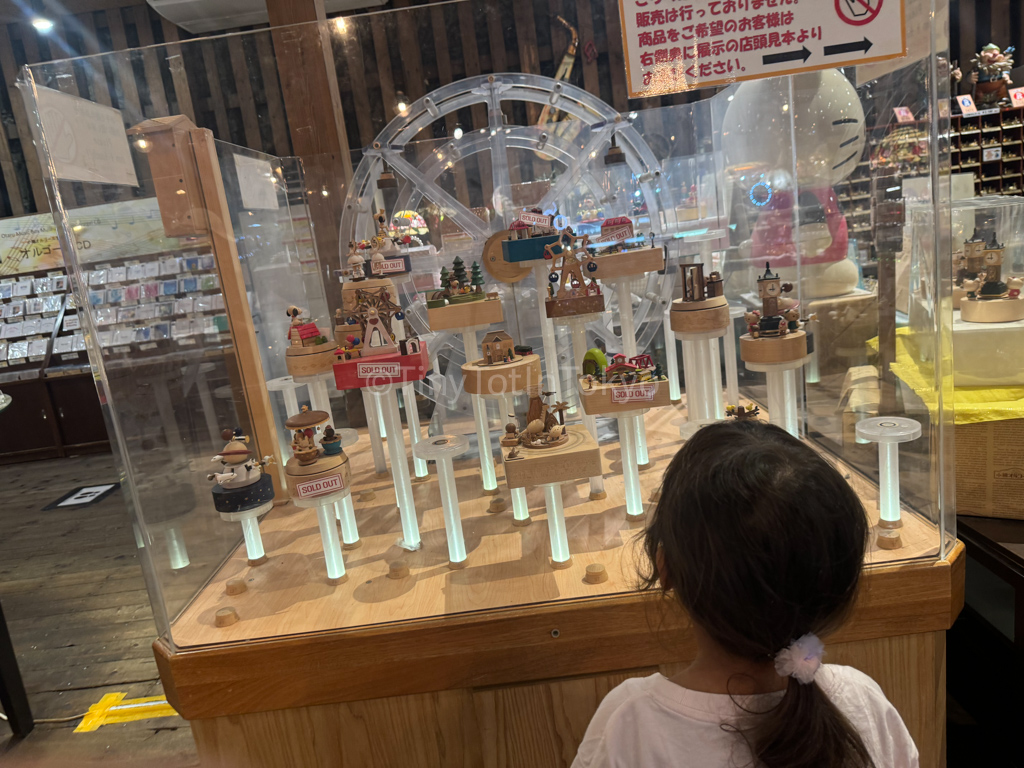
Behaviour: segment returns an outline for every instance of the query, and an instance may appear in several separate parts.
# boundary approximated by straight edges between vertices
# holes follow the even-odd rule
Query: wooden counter
[[[601,444],[608,499],[590,503],[585,482],[562,489],[573,568],[556,572],[547,567],[547,527],[540,518],[525,528],[512,527],[511,512],[487,514],[490,497],[474,496],[479,470],[469,458],[454,463],[470,560],[465,570],[448,571],[436,478],[413,486],[425,547],[410,554],[395,548],[397,517],[389,481],[376,479],[364,444],[352,449],[356,513],[364,545],[345,554],[350,580],[334,588],[327,585],[314,512],[287,506],[275,510],[260,524],[270,563],[250,570],[243,550],[234,554],[172,626],[175,649],[162,639],[154,647],[168,699],[192,725],[203,766],[383,766],[520,766],[532,768],[568,765],[601,697],[626,677],[673,671],[690,660],[695,650],[687,617],[670,600],[633,593],[640,527],[625,520],[618,443]],[[871,550],[859,602],[849,624],[827,643],[828,662],[853,664],[875,678],[901,712],[922,753],[922,766],[939,765],[944,753],[945,689],[945,635],[963,601],[963,547],[954,541],[947,561],[934,561],[940,538],[931,524],[907,512],[903,550]],[[675,409],[659,409],[646,417],[653,468],[640,474],[646,500],[680,441],[670,421],[680,416]],[[585,584],[582,573],[590,562],[604,563],[611,578],[601,585]],[[237,608],[241,620],[227,629],[215,628],[212,615],[227,604]],[[389,561],[407,561],[412,576],[395,582],[386,578]],[[227,579],[242,577],[251,587],[245,594],[229,598],[223,591]],[[851,477],[873,515],[872,486]],[[529,493],[531,515],[543,516],[542,497]],[[360,503],[359,491],[373,486],[377,498]]]

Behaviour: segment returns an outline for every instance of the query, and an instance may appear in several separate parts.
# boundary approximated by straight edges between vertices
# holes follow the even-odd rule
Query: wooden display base
[[[631,277],[664,270],[665,266],[665,252],[660,246],[651,248],[642,248],[597,256],[592,259],[597,266],[597,271],[587,273],[588,275],[601,281],[609,281],[627,277]]]
[[[699,301],[684,302],[680,299],[672,302],[670,313],[670,326],[672,331],[678,333],[705,333],[729,328],[731,321],[729,307],[725,296]]]
[[[532,517],[527,517],[523,519],[513,519],[512,524],[515,527],[524,527],[529,526],[532,522]]]
[[[429,327],[432,331],[449,330],[455,330],[499,323],[503,321],[502,305],[499,299],[486,299],[468,302],[451,304],[445,307],[431,308],[427,309]]]
[[[262,557],[255,559],[251,559],[247,560],[247,564],[251,567],[257,567],[262,565],[268,562],[268,557],[265,553]]]
[[[549,319],[577,316],[605,312],[604,295],[595,295],[561,299],[547,299],[545,303],[546,314]]]
[[[627,677],[661,672],[672,676],[693,658],[695,647],[690,622],[671,600],[633,593],[642,526],[626,519],[619,444],[603,444],[598,450],[612,471],[605,479],[607,501],[587,500],[589,468],[561,489],[573,567],[552,571],[546,524],[520,526],[510,515],[488,515],[488,500],[471,492],[479,486],[479,463],[469,458],[453,462],[470,563],[464,570],[450,571],[439,487],[433,482],[413,488],[424,544],[418,552],[402,552],[395,543],[401,529],[391,483],[375,478],[366,430],[350,449],[356,486],[376,490],[377,501],[356,506],[364,548],[347,562],[350,581],[334,588],[323,583],[323,552],[314,509],[278,506],[260,524],[270,563],[249,570],[240,545],[171,625],[176,650],[163,640],[154,645],[167,699],[191,722],[201,764],[277,768],[282,765],[429,768],[452,765],[498,765],[497,754],[506,768],[553,768],[567,765],[603,695]],[[950,541],[948,561],[934,562],[940,537],[933,524],[904,508],[903,548],[889,553],[871,542],[856,606],[840,633],[826,639],[830,663],[853,664],[877,680],[902,716],[922,754],[922,765],[940,765],[944,715],[944,633],[962,606],[963,546]],[[641,496],[648,499],[680,445],[674,409],[653,410],[645,419],[653,471],[641,475]],[[839,463],[872,515],[877,519],[877,488]],[[234,607],[240,620],[224,629],[215,625],[216,612]],[[528,488],[526,499],[536,514],[544,509],[544,489]],[[597,585],[586,581],[587,567],[601,563],[609,579]],[[224,592],[227,581],[245,578],[249,591],[229,598]],[[398,560],[404,572],[388,578]]]
[[[573,559],[571,556],[568,560],[562,561],[556,561],[549,558],[549,565],[552,570],[564,570],[574,567]]]
[[[966,322],[979,323],[1006,323],[1024,320],[1024,298],[1006,298],[985,300],[964,298],[960,304],[961,319]]]
[[[577,378],[577,392],[584,411],[589,415],[612,415],[646,409],[671,405],[668,379],[628,384],[589,382],[590,386],[581,376]]]
[[[335,353],[337,346],[336,342],[330,341],[323,344],[307,347],[290,346],[286,348],[285,362],[289,374],[294,378],[310,377],[319,374],[330,372],[336,359]]]
[[[521,488],[527,489],[550,483],[560,483],[597,476],[603,474],[600,452],[595,441],[586,428],[581,425],[566,426],[565,434],[568,438],[566,444],[547,449],[533,449],[517,446],[518,457],[511,460],[507,457],[512,448],[501,447],[506,483],[510,489]]]
[[[316,497],[331,494],[351,487],[352,479],[350,464],[346,453],[335,456],[321,456],[314,464],[302,465],[293,457],[289,459],[285,467],[285,476],[288,493],[296,500],[307,503],[315,503]]]
[[[528,388],[542,385],[542,369],[540,357],[534,353],[521,357],[515,358],[512,362],[499,364],[485,365],[482,359],[466,363],[461,366],[465,391],[471,394],[482,395],[500,395],[524,391]]]
[[[794,362],[807,356],[807,344],[806,333],[801,330],[790,332],[782,336],[753,338],[750,334],[744,334],[740,336],[740,357],[746,363],[764,364],[783,363]]]

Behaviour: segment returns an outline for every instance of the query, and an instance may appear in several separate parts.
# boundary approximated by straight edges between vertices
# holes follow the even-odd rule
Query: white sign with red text
[[[399,258],[375,262],[371,262],[371,273],[378,275],[383,275],[401,273],[407,271],[407,266],[404,258]]]
[[[650,384],[644,384],[613,388],[611,392],[612,403],[638,402],[653,401],[657,391],[657,385],[652,383]]]
[[[527,211],[523,211],[519,216],[519,220],[526,224],[534,226],[543,226],[548,227],[552,226],[553,217],[549,215]]]
[[[345,486],[343,477],[339,474],[336,474],[325,477],[312,480],[295,483],[296,494],[300,497],[305,498],[317,497],[344,490]]]
[[[616,227],[602,228],[601,233],[601,243],[611,243],[620,242],[633,237],[634,234],[632,225],[622,225]]]
[[[388,363],[370,363],[358,362],[356,376],[365,379],[382,378],[395,378],[401,376],[401,366],[398,362]]]
[[[906,56],[904,0],[678,0],[619,0],[629,97],[636,98],[723,85],[735,82],[886,60]]]

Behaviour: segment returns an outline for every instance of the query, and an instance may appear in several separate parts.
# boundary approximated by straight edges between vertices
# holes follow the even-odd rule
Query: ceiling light
[[[46,33],[52,30],[54,26],[54,22],[52,20],[41,17],[37,17],[32,19],[31,23],[34,28],[41,33]]]

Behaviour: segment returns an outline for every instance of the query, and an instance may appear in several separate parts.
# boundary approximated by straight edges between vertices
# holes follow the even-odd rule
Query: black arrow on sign
[[[866,53],[874,44],[865,37],[862,41],[826,46],[824,49],[824,56],[830,56],[859,51]]]
[[[765,65],[781,63],[798,60],[803,60],[805,63],[812,53],[804,46],[801,50],[767,55],[763,55],[763,64]]]

